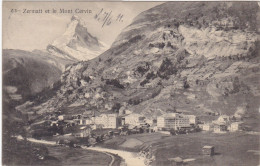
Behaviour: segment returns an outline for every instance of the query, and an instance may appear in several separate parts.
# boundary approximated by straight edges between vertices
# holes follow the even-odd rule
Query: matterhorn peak
[[[73,15],[71,18],[71,23],[76,22],[85,28],[87,28],[87,26],[84,20],[77,16],[78,15]]]
[[[77,20],[81,20],[80,19],[78,16],[74,15],[71,17],[71,21]]]
[[[106,46],[95,37],[93,36],[88,32],[87,25],[84,20],[79,17],[75,15],[74,14],[71,18],[71,22],[67,25],[67,28],[65,32],[58,38],[48,47],[48,51],[54,54],[59,56],[63,56],[65,55],[70,57],[74,57],[71,59],[83,60],[87,60],[95,58],[97,56],[103,52],[107,49]],[[59,54],[64,54],[62,55]]]

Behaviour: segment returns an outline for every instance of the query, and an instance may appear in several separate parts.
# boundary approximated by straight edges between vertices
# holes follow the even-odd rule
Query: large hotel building
[[[191,117],[185,115],[174,113],[168,113],[170,114],[165,114],[159,117],[157,117],[157,126],[159,130],[166,129],[166,130],[173,129],[177,130],[177,129],[181,128],[185,128],[190,127],[192,123],[191,124],[191,120],[190,122]]]

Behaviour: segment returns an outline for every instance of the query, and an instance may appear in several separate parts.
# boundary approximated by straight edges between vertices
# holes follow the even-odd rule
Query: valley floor
[[[60,146],[57,146],[55,141],[38,140],[36,139],[31,138],[27,138],[27,140],[33,143],[40,144],[45,144],[48,149],[49,153],[46,157],[41,163],[40,165],[51,166],[62,166],[78,165],[98,166],[119,166],[121,162],[121,158],[117,155],[113,155],[114,153],[108,151],[96,149],[94,148],[90,148],[82,150],[81,148],[72,148]],[[20,135],[16,138],[19,140],[23,139]]]
[[[205,165],[216,166],[222,165],[237,166],[255,166],[260,164],[259,158],[260,153],[259,149],[260,139],[259,135],[253,135],[245,133],[227,133],[223,134],[203,133],[196,133],[194,134],[173,136],[165,138],[164,140],[161,140],[154,145],[155,155],[156,159],[153,165],[158,165],[162,166],[171,165],[169,158],[181,157],[183,159],[195,159],[195,161],[188,162],[186,165],[199,166]],[[206,145],[215,146],[215,155],[211,157],[202,155],[202,147]]]
[[[260,161],[259,160],[260,150],[259,152],[260,143],[259,141],[260,137],[259,133],[250,133],[242,132],[218,134],[206,132],[202,132],[198,133],[195,133],[171,136],[160,133],[137,134],[126,136],[118,136],[97,145],[97,147],[89,147],[87,151],[80,148],[70,148],[55,146],[48,146],[50,156],[51,156],[59,160],[46,165],[53,165],[54,162],[59,163],[56,165],[111,165],[111,156],[107,155],[107,152],[117,158],[117,163],[112,165],[120,165],[118,158],[122,158],[128,166],[134,165],[143,166],[145,162],[145,158],[139,155],[137,152],[142,150],[151,148],[155,160],[150,164],[153,166],[169,166],[173,164],[171,160],[173,158],[180,157],[189,161],[184,164],[186,165],[199,166],[203,165],[208,166],[230,165],[243,166],[254,166],[259,165]],[[215,155],[210,157],[202,155],[202,147],[206,145],[215,146]],[[40,143],[47,143],[42,140],[36,140]],[[47,141],[51,144],[55,143]]]
[[[159,133],[144,134],[140,134],[125,136],[116,137],[110,140],[104,142],[101,146],[109,148],[132,151],[139,151],[143,149],[149,149],[151,146],[155,160],[151,164],[154,166],[169,166],[173,164],[171,160],[172,158],[181,157],[182,159],[191,160],[184,165],[201,166],[217,166],[221,165],[248,166],[254,166],[259,165],[260,150],[260,137],[259,133],[251,133],[243,132],[229,133],[219,134],[207,132],[201,132],[199,133],[195,133],[179,135],[172,136]],[[202,147],[206,145],[215,146],[215,155],[211,157],[202,155]],[[143,142],[141,146],[139,142]],[[135,143],[132,142],[136,139]]]
[[[134,153],[126,151],[120,150],[109,149],[100,147],[92,147],[87,149],[103,152],[107,152],[120,156],[125,160],[125,164],[128,166],[145,166],[144,161],[145,159],[142,157],[141,157]]]
[[[111,161],[111,156],[110,156],[106,154],[91,150],[85,150],[78,148],[72,148],[56,146],[48,146],[49,154],[49,155],[58,159],[57,165],[66,166],[74,165],[89,166],[110,166]],[[53,166],[54,162],[50,161],[47,160],[46,166],[47,165]],[[111,166],[114,164],[112,162]]]

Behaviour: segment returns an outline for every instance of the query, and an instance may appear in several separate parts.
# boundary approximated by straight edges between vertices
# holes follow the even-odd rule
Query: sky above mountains
[[[120,32],[128,25],[130,24],[137,15],[146,10],[162,3],[163,2],[3,2],[3,49],[20,49],[24,50],[45,49],[47,45],[51,43],[66,31],[67,26],[70,22],[71,17],[75,15],[81,18],[85,23],[88,29],[88,32],[100,40],[108,45],[111,45]],[[58,12],[52,13],[54,8]]]

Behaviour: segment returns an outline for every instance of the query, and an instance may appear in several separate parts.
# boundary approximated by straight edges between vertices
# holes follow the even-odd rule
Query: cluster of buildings
[[[106,128],[115,129],[119,127],[119,126],[128,125],[138,126],[146,122],[145,119],[145,117],[139,114],[134,114],[123,115],[119,115],[115,113],[111,114],[106,114],[104,113],[97,116],[93,115],[92,116],[86,115],[87,116],[82,116],[78,124],[81,125],[97,125],[101,128]]]
[[[191,131],[191,129],[199,128],[204,131],[212,131],[218,133],[229,131],[237,131],[241,129],[242,122],[232,120],[229,116],[225,115],[221,115],[215,120],[209,123],[201,123],[198,118],[194,115],[188,115],[180,113],[169,113],[159,116],[155,119],[150,119],[140,114],[136,113],[131,113],[127,114],[123,113],[103,113],[95,116],[95,112],[89,112],[85,114],[71,115],[58,115],[56,121],[52,121],[52,125],[61,121],[67,126],[65,127],[73,126],[77,126],[78,131],[75,131],[75,137],[85,137],[91,134],[91,130],[102,129],[136,129],[141,128],[145,126],[148,131],[158,131],[162,132],[167,131],[173,131],[171,130],[179,131],[183,130],[187,131]]]
[[[74,115],[60,115],[57,117],[57,121],[53,121],[53,123],[57,123],[60,121],[64,122],[67,126],[65,127],[74,126],[79,126],[75,136],[80,137],[85,137],[91,133],[91,130],[102,129],[118,129],[127,127],[127,129],[136,129],[141,128],[145,126],[149,131],[168,130],[174,129],[177,130],[183,128],[189,128],[197,124],[197,120],[196,116],[192,115],[186,115],[177,113],[173,113],[165,114],[161,116],[157,117],[157,119],[150,119],[140,114],[136,113],[123,114],[111,113],[104,113],[97,115],[93,112],[91,113],[82,114]]]
[[[101,114],[97,116],[84,116],[80,119],[78,124],[81,125],[98,125],[102,127],[102,128],[106,128],[115,129],[121,126],[127,125],[133,127],[138,126],[142,126],[146,124],[150,126],[156,127],[159,130],[168,129],[172,129],[189,128],[192,126],[196,125],[198,121],[197,117],[194,115],[187,115],[176,113],[171,113],[160,116],[153,120],[147,118],[140,114],[136,113],[133,113],[129,114],[125,114],[121,115],[115,114]]]
[[[91,132],[92,130],[101,129],[118,129],[123,126],[128,126],[129,128],[133,128],[137,126],[141,126],[152,121],[146,120],[146,119],[143,115],[139,114],[132,113],[128,114],[106,113],[104,113],[97,115],[96,116],[95,112],[86,112],[86,113],[75,115],[58,115],[56,119],[57,120],[52,121],[52,122],[51,126],[55,124],[55,125],[59,125],[61,121],[65,124],[65,127],[76,126],[77,130],[77,131],[74,132],[76,137],[84,137],[88,136]]]
[[[200,128],[204,131],[211,131],[217,133],[224,133],[228,131],[233,132],[238,131],[242,129],[241,127],[242,127],[243,122],[236,120],[235,120],[230,117],[226,115],[220,115],[217,119],[211,122],[202,124],[198,124]]]
[[[79,125],[88,125],[97,126],[93,128],[95,128],[99,127],[100,128],[109,128],[114,129],[112,128],[117,128],[119,124],[119,122],[117,114],[102,114],[98,116],[83,116],[79,121]]]

